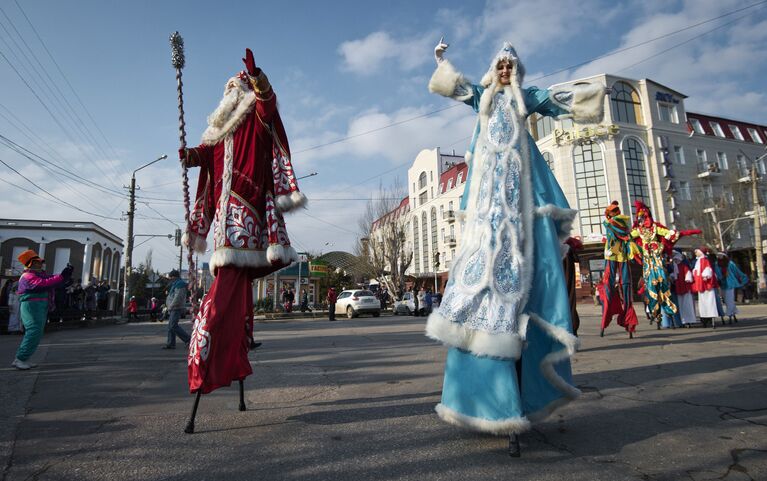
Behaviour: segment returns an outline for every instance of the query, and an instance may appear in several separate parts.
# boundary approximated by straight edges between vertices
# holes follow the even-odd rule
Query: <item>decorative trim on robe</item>
[[[428,87],[430,92],[462,101],[467,100],[472,97],[473,93],[470,83],[449,61],[442,59],[438,64],[429,82]]]
[[[235,131],[253,109],[256,103],[256,94],[251,91],[246,91],[225,123],[221,127],[217,127],[209,125],[202,135],[202,144],[212,146],[223,140],[225,136]]]
[[[270,245],[267,250],[242,249],[227,247],[218,247],[212,255],[209,264],[210,270],[213,275],[218,267],[230,265],[241,267],[267,267],[277,263],[288,265],[292,262],[298,260],[298,256],[295,250],[292,246]]]
[[[506,435],[514,433],[519,433],[527,431],[531,428],[531,422],[525,417],[519,417],[496,420],[489,420],[465,415],[457,412],[440,403],[434,408],[441,419],[451,424],[464,428],[475,431],[487,432],[498,435]]]
[[[492,333],[468,328],[464,325],[448,320],[437,311],[433,311],[428,318],[426,328],[426,335],[431,338],[446,345],[468,351],[478,356],[487,356],[506,359],[519,359],[522,349],[522,338],[519,334],[506,332]],[[519,313],[520,332],[526,332],[527,314]]]

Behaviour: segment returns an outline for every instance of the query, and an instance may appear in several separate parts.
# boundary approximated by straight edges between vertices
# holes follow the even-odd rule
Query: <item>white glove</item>
[[[444,37],[442,37],[434,50],[435,59],[438,65],[443,59],[443,55],[449,46],[449,44],[444,43]]]

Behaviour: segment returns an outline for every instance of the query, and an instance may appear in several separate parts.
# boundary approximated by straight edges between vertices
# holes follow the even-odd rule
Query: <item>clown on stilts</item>
[[[200,168],[196,195],[183,242],[188,248],[201,254],[207,250],[206,237],[212,228],[213,253],[209,264],[215,279],[209,291],[202,300],[194,324],[188,355],[188,378],[190,392],[198,394],[186,432],[194,432],[194,420],[199,396],[240,381],[240,411],[245,409],[241,382],[252,373],[248,352],[252,341],[253,307],[251,282],[289,265],[298,258],[290,243],[282,214],[303,206],[307,199],[299,192],[292,166],[287,138],[277,107],[276,95],[266,75],[256,66],[251,51],[247,48],[244,60],[247,69],[227,80],[223,99],[208,119],[208,126],[198,147],[181,149],[179,153],[183,166]]]
[[[573,384],[570,363],[578,342],[572,333],[570,307],[562,266],[563,244],[568,237],[576,211],[570,209],[560,187],[524,125],[529,112],[583,122],[595,122],[602,118],[605,88],[597,84],[584,84],[558,89],[522,88],[524,69],[514,48],[507,42],[493,59],[479,86],[470,82],[442,57],[448,45],[441,41],[434,50],[438,65],[429,83],[430,91],[467,104],[479,114],[467,157],[470,168],[461,206],[464,216],[464,238],[449,273],[449,279],[440,307],[428,317],[426,335],[448,346],[441,403],[435,409],[444,421],[470,430],[509,436],[509,455],[520,456],[518,434],[531,429],[531,423],[542,419],[581,393]]]
[[[638,260],[641,254],[639,248],[631,237],[630,219],[627,215],[622,215],[617,201],[613,201],[605,210],[605,219],[603,223],[605,235],[604,240],[605,244],[604,251],[605,267],[602,282],[597,285],[599,296],[602,301],[602,315],[600,336],[604,337],[604,331],[610,323],[613,316],[617,316],[616,323],[627,331],[632,339],[638,323],[636,313],[633,307],[630,263],[631,259]]]

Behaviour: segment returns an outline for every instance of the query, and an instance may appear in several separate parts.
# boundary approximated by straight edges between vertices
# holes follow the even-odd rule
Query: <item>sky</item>
[[[318,173],[298,182],[309,199],[309,208],[286,217],[289,235],[297,250],[317,253],[352,249],[367,200],[376,197],[379,188],[406,179],[408,167],[422,149],[464,152],[475,120],[470,108],[430,94],[426,86],[434,66],[433,49],[442,35],[450,46],[445,56],[471,79],[479,80],[504,40],[513,42],[527,70],[525,85],[544,86],[601,73],[652,79],[687,95],[687,110],[766,125],[767,2],[756,0],[589,0],[387,1],[293,1],[289,2],[113,1],[0,0],[0,162],[0,216],[8,218],[94,222],[123,238],[126,234],[127,190],[133,170],[166,154],[168,158],[139,171],[135,234],[169,234],[183,225],[181,170],[177,162],[178,114],[175,73],[170,60],[169,34],[178,29],[185,41],[184,104],[188,145],[198,145],[208,115],[219,102],[226,80],[243,68],[241,59],[247,46],[274,86],[288,135],[297,176]],[[155,238],[135,247],[134,266],[152,250],[153,266],[163,272],[177,265],[178,248],[165,238]],[[10,140],[39,162],[60,165],[86,179],[86,185],[49,172],[7,146]],[[196,186],[196,172],[191,170],[190,185]]]

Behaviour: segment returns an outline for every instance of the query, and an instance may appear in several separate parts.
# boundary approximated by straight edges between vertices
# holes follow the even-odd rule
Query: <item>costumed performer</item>
[[[676,281],[678,271],[672,257],[668,257],[664,255],[663,259],[669,280],[669,285],[671,297],[671,300],[676,307],[677,305],[677,312],[673,315],[669,315],[665,310],[661,309],[661,322],[656,324],[658,329],[675,329],[682,326],[680,313],[679,300],[676,289],[677,285]],[[676,251],[672,251],[672,256]]]
[[[466,158],[470,166],[461,206],[464,216],[464,238],[453,263],[440,307],[427,318],[426,335],[450,347],[446,361],[442,399],[436,410],[443,420],[462,427],[498,435],[510,435],[509,454],[519,456],[518,434],[530,429],[530,423],[544,418],[556,408],[581,394],[573,384],[569,358],[576,352],[577,338],[572,334],[570,308],[562,265],[563,243],[568,237],[576,211],[570,209],[561,189],[524,124],[529,113],[594,123],[602,118],[605,89],[602,85],[584,84],[549,90],[532,87],[522,89],[524,69],[514,48],[507,42],[493,58],[479,85],[471,83],[442,56],[448,45],[440,41],[435,50],[437,68],[429,82],[430,91],[467,104],[479,115]]]
[[[714,318],[719,316],[716,300],[716,290],[719,284],[710,261],[707,256],[709,248],[701,247],[694,251],[696,258],[696,262],[693,269],[693,291],[698,294],[698,311],[702,322],[707,328],[710,321],[712,328],[716,328]]]
[[[597,287],[602,303],[602,316],[600,336],[604,337],[604,331],[611,321],[613,316],[617,315],[617,323],[627,331],[632,339],[637,325],[638,321],[633,305],[630,263],[631,259],[639,259],[641,252],[631,236],[630,218],[622,214],[617,201],[613,201],[605,210],[605,219],[603,223],[605,235],[605,246],[604,250],[605,268],[602,281]]]
[[[251,281],[285,267],[298,258],[289,240],[282,214],[304,205],[306,198],[299,192],[291,163],[287,138],[277,107],[277,98],[267,77],[255,64],[252,53],[248,48],[244,61],[247,68],[227,81],[223,99],[210,116],[200,146],[180,151],[181,160],[189,167],[200,167],[196,197],[183,243],[198,253],[206,252],[206,235],[213,225],[214,251],[210,260],[210,268],[215,278],[209,291],[202,300],[200,309],[195,319],[188,356],[188,378],[190,392],[208,393],[235,380],[241,381],[253,372],[247,356],[252,337],[253,308]]]
[[[729,324],[733,324],[733,319],[737,324],[737,319],[736,315],[738,311],[735,301],[735,289],[743,288],[748,282],[748,278],[730,258],[727,254],[723,252],[717,253],[718,267],[721,272],[720,283],[720,287],[725,306],[725,315],[729,317]]]
[[[680,251],[674,250],[672,256],[672,260],[674,264],[674,272],[672,276],[677,297],[677,304],[680,320],[683,326],[688,327],[698,322],[695,312],[693,296],[693,275],[687,259]]]

